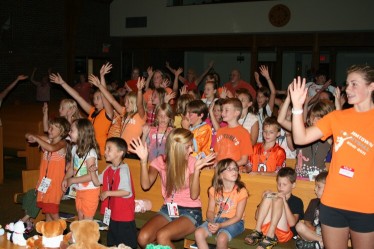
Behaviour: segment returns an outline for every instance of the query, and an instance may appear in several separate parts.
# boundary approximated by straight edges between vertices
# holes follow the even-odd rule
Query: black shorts
[[[125,221],[115,221],[111,219],[109,225],[109,227],[107,235],[107,245],[110,246],[117,246],[122,243],[132,248],[137,248],[137,230],[136,226],[135,221],[123,222]]]
[[[321,203],[320,206],[320,216],[319,216],[321,224],[333,227],[339,228],[348,227],[352,230],[356,232],[363,233],[374,232],[374,214],[369,214],[339,209],[326,206]]]

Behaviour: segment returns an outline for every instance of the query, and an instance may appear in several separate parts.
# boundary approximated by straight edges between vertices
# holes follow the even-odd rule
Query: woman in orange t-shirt
[[[356,65],[349,68],[347,72],[347,86],[346,91],[348,103],[353,105],[353,108],[340,111],[333,111],[322,118],[316,125],[305,128],[302,116],[303,106],[307,93],[306,80],[299,77],[293,81],[290,91],[293,105],[293,112],[292,131],[295,144],[308,144],[319,139],[326,139],[332,135],[334,140],[332,159],[320,207],[320,219],[322,226],[322,235],[325,248],[334,249],[347,248],[348,238],[351,238],[353,248],[374,248],[374,172],[373,168],[374,162],[374,105],[373,101],[374,81],[374,68],[367,65]]]

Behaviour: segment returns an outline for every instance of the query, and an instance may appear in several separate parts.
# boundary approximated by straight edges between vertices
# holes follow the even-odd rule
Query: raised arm
[[[201,158],[201,156],[199,156],[198,160],[195,162],[194,171],[195,172],[190,175],[190,195],[191,199],[195,200],[199,197],[200,193],[200,171],[205,167],[210,166],[214,164],[214,160],[216,156],[216,153],[212,153],[205,157],[206,158]]]
[[[147,69],[147,74],[148,76],[145,82],[145,88],[144,86],[145,91],[147,91],[150,85],[150,80],[151,82],[154,72],[152,66],[149,66]]]
[[[40,82],[36,81],[35,78],[35,74],[37,70],[37,68],[34,68],[31,75],[30,80],[34,85],[40,85]]]
[[[47,142],[48,138],[45,136],[34,135],[32,134],[27,133],[25,136],[29,143],[37,143],[41,146],[40,147],[47,151],[52,152],[57,151],[61,149],[66,147],[66,143],[65,140],[61,140],[55,144],[51,144]]]
[[[122,107],[115,99],[112,95],[106,88],[105,86],[101,84],[100,80],[95,76],[91,74],[88,78],[89,82],[99,88],[99,89],[104,96],[106,100],[110,103],[119,114],[122,113]]]
[[[292,127],[292,124],[290,119],[287,119],[287,112],[291,102],[290,96],[288,93],[287,96],[282,105],[279,111],[277,120],[278,122],[285,130],[290,131],[291,131]],[[291,86],[291,83],[288,88],[289,90]]]
[[[15,81],[14,81],[5,88],[0,94],[0,101],[5,98],[10,91],[16,86],[19,81],[24,80],[28,78],[28,76],[24,75],[18,75]]]
[[[165,64],[165,65],[168,70],[169,70],[174,74],[175,74],[177,70],[176,70],[170,66],[169,62],[167,60]],[[186,79],[182,76],[181,75],[180,73],[177,78],[177,80],[182,81],[180,82],[184,83]],[[183,73],[183,68],[182,71]]]
[[[43,113],[43,129],[44,133],[47,133],[48,131],[49,126],[48,123],[48,103],[45,102],[43,105],[42,111]]]
[[[270,89],[270,93],[269,102],[268,102],[271,112],[273,112],[275,100],[276,94],[276,90],[274,85],[270,77],[269,71],[268,70],[268,66],[262,65],[259,67],[261,75],[264,76],[268,83],[269,89]]]
[[[214,115],[214,107],[215,103],[214,102],[210,105],[209,110],[209,117],[213,126],[213,127],[217,132],[220,127],[220,125]]]
[[[307,93],[307,89],[305,86],[306,81],[304,77],[302,80],[300,76],[294,80],[290,89],[290,94],[293,106],[292,112],[293,116],[292,121],[292,129],[293,139],[296,144],[302,145],[311,143],[323,137],[322,131],[318,127],[312,126],[305,129],[302,112],[303,114],[303,105],[305,101]]]
[[[179,80],[178,82],[179,77],[183,71],[183,67],[182,69],[181,67],[176,70],[174,70],[174,76],[175,74],[173,85],[173,92],[178,92],[178,88],[179,84],[178,85]]]
[[[143,98],[143,94],[142,90],[145,84],[145,80],[144,77],[139,77],[138,79],[137,86],[138,90],[137,95],[137,111],[140,117],[143,119],[146,113],[144,107]]]
[[[92,107],[92,105],[91,105],[82,97],[80,95],[77,91],[64,81],[59,73],[55,74],[50,74],[49,79],[50,77],[50,81],[56,84],[61,85],[68,94],[73,98],[74,98],[84,111],[88,114],[90,111]]]
[[[100,82],[106,89],[106,84],[105,75],[109,73],[112,68],[112,64],[111,64],[108,62],[101,67],[100,72]],[[105,111],[108,117],[111,119],[113,118],[113,107],[106,97],[101,94]]]
[[[343,98],[341,96],[341,92],[338,86],[335,89],[335,94],[334,92],[335,99],[334,103],[335,105],[335,109],[338,110],[342,110],[342,107],[344,103],[342,105],[342,100]]]
[[[206,76],[213,67],[214,65],[214,61],[210,61],[207,68],[205,70],[195,81],[196,86],[197,86],[201,83],[202,79]]]
[[[141,171],[140,182],[143,189],[146,190],[150,189],[153,184],[157,178],[158,172],[154,167],[149,167],[148,169],[148,153],[147,146],[143,143],[142,142],[140,138],[136,138],[138,139],[133,139],[133,140],[130,145],[129,150],[132,154],[133,153],[137,154],[140,159],[141,169]]]

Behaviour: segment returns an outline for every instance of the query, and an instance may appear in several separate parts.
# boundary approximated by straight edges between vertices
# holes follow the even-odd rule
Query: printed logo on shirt
[[[334,149],[336,153],[346,141],[346,143],[349,146],[361,154],[365,156],[369,149],[373,148],[374,143],[370,141],[363,136],[354,131],[353,131],[349,134],[345,131],[341,131],[341,136],[337,136],[336,139]]]
[[[236,137],[232,135],[227,134],[223,134],[221,135],[217,138],[217,142],[219,142],[223,139],[227,139],[233,142],[235,146],[238,146],[240,143]]]

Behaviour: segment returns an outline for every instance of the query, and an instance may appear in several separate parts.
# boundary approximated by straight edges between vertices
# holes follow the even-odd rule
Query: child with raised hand
[[[270,190],[264,191],[261,202],[257,208],[255,217],[256,221],[255,229],[245,237],[245,243],[253,246],[259,244],[258,249],[271,249],[279,242],[286,242],[292,239],[296,231],[294,227],[297,223],[299,219],[303,219],[304,212],[303,211],[303,203],[301,199],[293,195],[292,196],[292,191],[296,186],[296,172],[291,167],[284,167],[278,171],[276,179],[278,192],[273,192]]]
[[[261,81],[256,81],[257,85],[259,88],[257,91],[256,102],[256,106],[257,114],[259,122],[259,135],[257,141],[257,142],[261,142],[263,141],[262,134],[262,129],[263,123],[266,117],[268,117],[272,116],[272,112],[273,112],[276,94],[276,90],[272,81],[270,77],[269,71],[267,66],[262,65],[259,67],[261,75],[264,76],[267,81],[269,88],[266,87],[262,85]]]
[[[98,197],[100,193],[100,188],[95,186],[91,179],[91,176],[88,169],[92,166],[97,166],[98,157],[100,156],[97,142],[95,138],[95,132],[92,123],[87,119],[78,119],[72,122],[70,133],[69,133],[71,140],[74,144],[72,151],[71,167],[68,168],[63,182],[62,183],[62,189],[65,193],[68,187],[70,187],[69,196],[75,198],[77,212],[79,220],[88,219],[93,219],[95,213],[98,205],[99,200]]]
[[[63,117],[67,119],[70,124],[76,119],[81,118],[83,118],[82,117],[78,108],[77,103],[75,100],[71,99],[62,99],[60,103],[59,109],[59,113],[60,117]],[[48,111],[48,103],[45,102],[43,105],[43,124],[44,132],[48,132],[48,120],[49,116]]]
[[[64,118],[60,117],[49,121],[48,136],[40,136],[27,133],[25,138],[31,143],[38,143],[43,151],[40,167],[39,178],[37,185],[37,205],[45,215],[47,221],[55,220],[59,219],[59,205],[64,192],[61,187],[65,174],[65,167],[66,143],[65,139],[70,131],[70,123]]]
[[[55,74],[50,74],[50,81],[60,85],[74,98],[84,111],[88,114],[88,118],[92,123],[94,127],[95,131],[96,139],[99,143],[100,153],[102,155],[104,154],[105,146],[105,142],[107,138],[108,129],[109,129],[113,115],[113,108],[111,104],[101,95],[100,91],[96,91],[93,96],[93,106],[89,103],[73,88],[63,80],[59,73]],[[110,72],[111,65],[107,63],[108,64],[103,65],[99,73],[104,75]]]
[[[109,223],[109,227],[107,235],[107,246],[117,246],[122,243],[133,248],[137,248],[137,243],[136,239],[137,235],[137,231],[135,221],[135,196],[131,174],[128,165],[123,161],[127,153],[127,143],[121,138],[117,137],[107,138],[105,150],[105,160],[110,163],[102,173],[98,177],[96,173],[97,167],[95,166],[90,167],[90,175],[95,186],[99,186],[102,185],[102,191],[100,195],[101,205],[101,214],[105,215],[109,214],[109,219],[104,218],[104,223]]]
[[[143,144],[139,138],[133,141],[128,149],[139,156],[141,165],[141,177],[140,182],[143,189],[149,190],[160,174],[161,179],[161,187],[164,204],[158,214],[152,218],[141,228],[138,238],[138,243],[141,248],[145,248],[147,244],[155,242],[160,245],[165,245],[175,248],[172,241],[181,239],[193,232],[200,225],[202,220],[200,195],[200,189],[199,178],[201,169],[214,163],[215,154],[213,153],[204,158],[196,158],[191,156],[193,149],[192,141],[193,135],[189,130],[182,128],[177,128],[172,131],[167,138],[166,145],[166,153],[153,160],[148,167],[148,151],[146,145]]]
[[[298,234],[303,239],[298,239],[296,242],[296,247],[299,249],[306,249],[313,248],[319,249],[323,248],[323,245],[321,229],[321,224],[319,219],[320,199],[322,196],[324,189],[328,172],[324,171],[317,175],[315,179],[315,186],[314,190],[317,198],[311,200],[308,206],[304,216],[304,222],[298,222],[296,226],[296,230]]]
[[[173,128],[172,126],[173,122],[173,112],[172,108],[169,104],[163,103],[157,107],[156,112],[156,118],[153,126],[143,125],[142,142],[146,144],[149,152],[148,162],[152,161],[160,155],[165,154],[165,145],[167,137]]]
[[[216,233],[217,248],[228,248],[228,243],[233,238],[244,232],[244,212],[248,197],[248,193],[244,183],[240,179],[239,168],[235,161],[231,159],[223,159],[216,164],[215,173],[212,182],[212,186],[208,189],[209,197],[209,202],[206,216],[206,220],[195,232],[195,238],[199,249],[209,248],[206,239],[206,238]]]
[[[206,120],[206,123],[211,126],[212,130],[212,136],[211,149],[213,149],[215,145],[217,139],[216,138],[217,131],[222,127],[223,127],[227,126],[227,122],[223,121],[222,114],[222,105],[224,101],[224,99],[218,99],[212,103],[209,108],[209,116]]]
[[[132,139],[139,137],[142,133],[142,127],[145,123],[146,117],[143,101],[142,90],[145,83],[145,79],[139,77],[137,83],[138,93],[130,92],[125,97],[125,106],[121,105],[98,79],[91,75],[90,79],[93,84],[98,87],[104,96],[108,101],[114,108],[117,113],[121,115],[121,123],[119,133],[118,131],[119,136],[125,140],[127,144],[131,143]],[[131,157],[134,155],[126,155]]]
[[[258,139],[259,131],[259,123],[258,118],[254,113],[253,100],[252,96],[248,90],[244,88],[241,88],[236,91],[237,97],[241,102],[243,107],[242,113],[240,118],[238,122],[245,128],[247,129],[251,136],[251,140],[252,144],[256,144]]]

